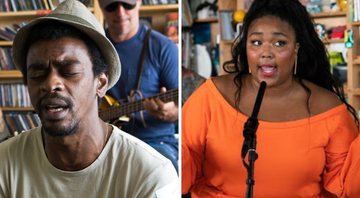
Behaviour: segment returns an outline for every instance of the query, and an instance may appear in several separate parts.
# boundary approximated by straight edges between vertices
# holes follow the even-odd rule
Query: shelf
[[[355,22],[351,22],[351,26],[360,26],[360,21],[353,21]]]
[[[195,18],[194,23],[217,23],[218,22],[218,18],[216,17],[211,17],[209,18],[200,19],[196,19]]]
[[[340,17],[344,17],[346,16],[346,12],[323,12],[321,13],[311,14],[311,17],[314,18],[327,18]]]
[[[0,47],[3,46],[10,46],[11,47],[13,42],[11,41],[0,41]]]
[[[340,43],[344,43],[344,39],[324,39],[321,41],[325,44]]]
[[[222,43],[227,44],[233,44],[234,40],[221,40]]]
[[[178,11],[178,4],[164,4],[160,5],[142,5],[140,8],[140,12],[155,12],[153,11],[159,12],[164,11],[168,12],[169,11]]]
[[[22,73],[18,70],[1,70],[0,73],[0,80],[5,79],[12,79],[16,78],[18,79],[22,78]]]
[[[355,59],[353,60],[353,64],[360,64],[360,58]]]
[[[358,96],[360,96],[360,88],[355,88],[355,89],[348,91],[352,94]]]
[[[19,16],[20,17],[24,17],[29,16],[27,17],[34,16],[40,16],[48,14],[52,11],[50,10],[28,10],[30,11],[25,11],[9,12],[0,12],[0,18],[5,17],[15,17]]]
[[[39,16],[43,16],[48,14],[51,13],[52,10],[27,10],[29,11],[25,11],[7,12],[0,12],[0,20],[1,18],[10,17],[24,17]],[[93,8],[89,8],[89,9],[92,13],[94,10]]]
[[[35,110],[31,107],[0,107],[0,110],[5,111],[33,111]]]

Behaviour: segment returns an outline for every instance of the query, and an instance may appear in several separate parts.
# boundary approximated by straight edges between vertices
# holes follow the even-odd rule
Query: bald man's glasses
[[[109,5],[105,7],[105,10],[108,12],[113,12],[117,10],[118,6],[118,4],[121,4],[124,9],[127,10],[131,10],[135,8],[136,4],[133,5],[131,4],[120,2],[115,2],[113,3],[112,3]]]

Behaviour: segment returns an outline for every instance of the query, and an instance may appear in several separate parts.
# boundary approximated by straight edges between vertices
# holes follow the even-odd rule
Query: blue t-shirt
[[[140,88],[144,98],[153,96],[159,93],[161,87],[166,87],[168,90],[178,88],[178,48],[174,43],[165,36],[156,31],[152,30],[150,35],[148,48],[143,67]],[[131,90],[133,90],[137,81],[137,71],[144,40],[148,27],[140,23],[139,29],[135,36],[129,40],[122,42],[116,42],[112,41],[108,33],[107,36],[113,44],[119,55],[121,63],[121,77],[114,87],[109,90],[110,95],[119,100],[127,99],[130,94]],[[139,112],[135,113],[132,120],[121,129],[145,141],[158,140],[168,141],[169,135],[172,136],[175,132],[175,128],[174,123],[164,122],[150,116],[147,111],[143,111],[145,121],[147,126],[145,128],[141,120]]]

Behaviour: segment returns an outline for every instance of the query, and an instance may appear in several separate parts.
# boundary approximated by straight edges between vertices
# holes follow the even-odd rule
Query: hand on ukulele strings
[[[155,98],[145,99],[143,103],[144,107],[149,113],[149,114],[158,119],[164,121],[173,122],[177,120],[178,118],[178,106],[176,105],[174,101],[169,102],[165,103],[159,98]],[[166,92],[166,88],[162,87],[160,91],[162,93]]]

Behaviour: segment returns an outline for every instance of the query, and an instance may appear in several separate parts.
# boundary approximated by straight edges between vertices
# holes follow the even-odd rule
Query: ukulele
[[[144,110],[143,102],[145,99],[158,98],[162,100],[164,102],[169,102],[173,101],[178,104],[178,89],[167,90],[166,92],[157,94],[151,97],[145,98],[137,101],[124,103],[125,104],[119,104],[115,99],[110,96],[106,95],[105,98],[107,104],[108,102],[109,107],[105,108],[104,109],[104,104],[100,105],[102,106],[99,111],[99,117],[104,121],[109,122],[107,121],[113,122],[111,121],[116,120],[123,116],[129,115],[136,112],[143,110]]]

